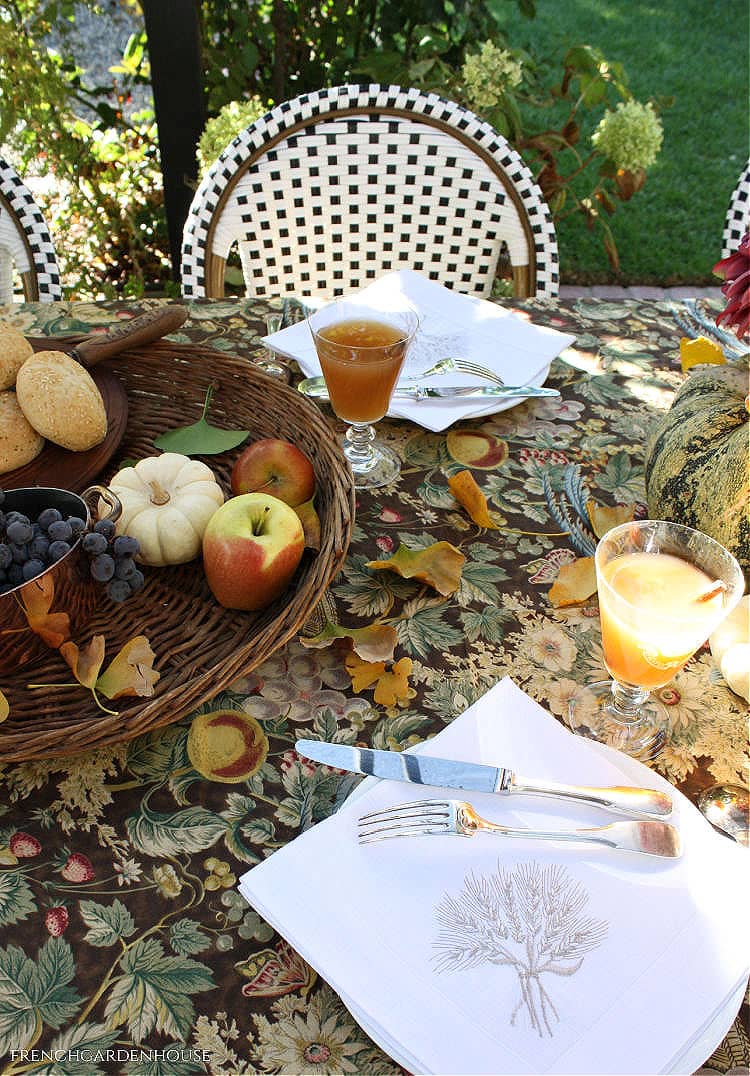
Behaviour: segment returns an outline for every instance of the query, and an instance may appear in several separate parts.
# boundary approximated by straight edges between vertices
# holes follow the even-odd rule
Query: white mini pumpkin
[[[725,619],[711,636],[709,641],[712,655],[730,689],[750,702],[750,595],[741,598],[737,606]]]
[[[204,532],[212,515],[224,502],[224,495],[210,468],[203,463],[177,453],[165,453],[159,456],[149,457],[119,471],[108,486],[120,499],[123,509],[116,528],[118,534],[127,534],[137,539],[140,545],[139,560],[146,565],[155,566],[175,565],[190,561],[200,554]]]

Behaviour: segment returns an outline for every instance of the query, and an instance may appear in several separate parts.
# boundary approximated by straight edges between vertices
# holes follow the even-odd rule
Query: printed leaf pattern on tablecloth
[[[110,905],[106,906],[93,901],[81,901],[79,907],[80,914],[84,922],[89,928],[83,939],[91,945],[99,947],[116,945],[118,941],[130,937],[136,929],[133,917],[122,902],[116,899]]]
[[[226,825],[220,817],[201,807],[192,807],[170,814],[153,812],[143,806],[139,814],[127,818],[126,825],[129,837],[136,849],[154,856],[170,857],[179,853],[197,852],[213,845],[225,833]]]
[[[137,942],[123,956],[121,962],[123,974],[113,988],[105,1009],[106,1024],[111,1028],[125,1025],[136,1043],[142,1043],[152,1030],[184,1040],[191,1029],[195,1013],[191,994],[215,989],[215,984],[208,967],[187,957],[166,955],[161,944],[155,938]]]
[[[18,946],[12,945],[0,950],[0,1053],[7,1053],[19,1043],[27,1047],[35,1035],[38,1023],[57,1029],[78,1012],[81,1000],[70,984],[74,976],[75,969],[72,951],[68,943],[62,938],[49,938],[39,952],[35,962]]]

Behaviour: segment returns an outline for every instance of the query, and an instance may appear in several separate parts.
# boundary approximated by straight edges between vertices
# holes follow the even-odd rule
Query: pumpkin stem
[[[710,589],[701,594],[695,599],[697,602],[704,603],[711,600],[728,589],[724,582],[719,580],[712,585]]]
[[[152,504],[159,506],[167,504],[171,499],[169,494],[157,480],[153,479],[148,482],[150,489],[150,499]]]

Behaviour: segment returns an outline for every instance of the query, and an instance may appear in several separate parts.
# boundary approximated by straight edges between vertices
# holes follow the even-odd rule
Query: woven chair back
[[[62,298],[59,269],[56,254],[45,219],[33,196],[11,165],[0,156],[0,306],[13,301],[13,272],[14,266],[20,276],[26,301],[51,302]]]
[[[183,235],[182,287],[185,298],[223,296],[226,259],[234,243],[238,244],[247,293],[258,297],[291,293],[329,298],[354,290],[392,269],[411,268],[454,289],[480,296],[489,296],[502,259],[511,266],[515,295],[556,296],[558,289],[558,254],[554,227],[547,205],[526,164],[495,129],[462,106],[433,94],[390,86],[342,86],[306,94],[279,106],[241,132],[213,164],[195,195]]]
[[[732,193],[726,215],[722,243],[722,250],[721,257],[725,258],[737,250],[744,234],[750,227],[750,159],[749,159]]]

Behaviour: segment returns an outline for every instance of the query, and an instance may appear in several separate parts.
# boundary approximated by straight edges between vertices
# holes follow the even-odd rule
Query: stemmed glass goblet
[[[645,520],[622,524],[607,532],[596,546],[595,557],[604,660],[613,680],[588,685],[570,699],[567,720],[573,731],[605,743],[645,762],[655,759],[665,746],[669,730],[665,714],[649,693],[668,684],[738,602],[744,590],[744,578],[737,560],[719,543],[697,530],[667,521]]]
[[[377,488],[392,482],[400,473],[400,460],[396,454],[376,438],[373,424],[385,416],[406,355],[417,331],[419,320],[415,309],[405,298],[397,297],[381,309],[355,301],[337,300],[311,315],[309,323],[332,408],[337,416],[350,424],[344,437],[344,453],[353,471],[355,488]]]

